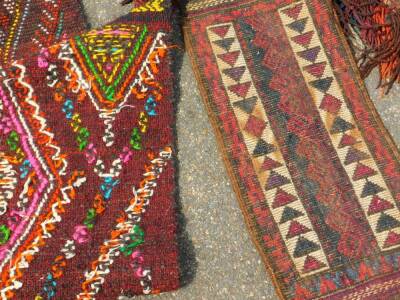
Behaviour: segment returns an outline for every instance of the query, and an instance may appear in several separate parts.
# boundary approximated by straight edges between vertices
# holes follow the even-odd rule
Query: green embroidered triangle
[[[118,91],[119,85],[127,72],[129,71],[135,60],[143,43],[148,31],[146,25],[127,25],[123,28],[114,28],[110,25],[100,30],[91,31],[84,35],[75,37],[75,41],[79,50],[84,58],[85,62],[95,78],[106,99],[115,103],[115,95]]]

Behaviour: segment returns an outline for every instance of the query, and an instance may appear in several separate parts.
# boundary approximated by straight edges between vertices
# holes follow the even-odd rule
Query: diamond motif
[[[260,137],[262,134],[266,126],[265,121],[261,120],[256,117],[255,117],[252,115],[251,114],[248,120],[244,129],[249,133],[253,135],[253,136]]]
[[[337,98],[329,94],[326,94],[322,100],[320,105],[320,109],[324,110],[332,114],[336,115],[340,109],[342,104],[340,100]]]

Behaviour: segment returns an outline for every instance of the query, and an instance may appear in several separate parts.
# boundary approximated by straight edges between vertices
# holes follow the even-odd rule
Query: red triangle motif
[[[303,34],[292,37],[292,40],[296,43],[304,47],[306,47],[309,45],[314,33],[314,31],[310,31]]]
[[[309,256],[306,257],[305,262],[303,268],[303,273],[308,273],[322,268],[326,266],[325,264],[319,261],[314,257],[309,255]]]
[[[297,19],[302,9],[303,4],[301,3],[293,7],[285,9],[282,12],[293,19]]]
[[[354,145],[358,141],[355,138],[350,135],[346,134],[344,134],[339,144],[339,148],[342,148],[348,146]]]
[[[282,166],[282,164],[268,157],[265,157],[265,159],[261,167],[262,170],[265,171],[274,169],[278,167]]]
[[[312,230],[295,220],[291,222],[286,238],[291,238],[308,232]]]
[[[391,230],[388,234],[387,238],[384,244],[384,248],[387,248],[396,245],[400,244],[400,234],[398,234],[392,231]]]
[[[368,215],[370,215],[385,211],[385,210],[390,209],[394,207],[393,204],[386,200],[379,197],[380,196],[374,195],[370,203],[368,211]]]
[[[211,28],[211,31],[218,35],[220,38],[224,38],[228,31],[231,26],[232,25],[224,25],[220,26]]]
[[[354,181],[369,177],[376,174],[376,171],[369,167],[361,163],[358,163],[353,175],[353,179]]]
[[[218,57],[226,63],[233,67],[235,64],[237,60],[239,55],[240,55],[240,51],[239,50],[237,51],[229,52],[222,54],[218,55]]]
[[[241,83],[236,84],[228,87],[228,89],[240,97],[245,98],[250,87],[251,83],[249,80],[249,82]]]
[[[319,62],[321,63],[317,63],[309,65],[305,67],[304,68],[305,71],[314,76],[318,78],[321,78],[325,70],[326,62]]]
[[[279,207],[284,206],[292,202],[297,200],[298,199],[294,196],[290,194],[279,188],[278,187],[274,200],[272,204],[272,208],[276,208]]]
[[[325,95],[321,102],[320,109],[322,109],[332,114],[336,115],[340,109],[342,104],[342,102],[337,98],[329,94],[325,94]]]

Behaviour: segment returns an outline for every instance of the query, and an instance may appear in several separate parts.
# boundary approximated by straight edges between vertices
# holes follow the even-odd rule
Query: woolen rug
[[[86,25],[80,0],[54,0],[50,1],[46,0],[3,0],[0,4],[0,63],[8,62],[25,55],[27,55],[44,47],[48,47],[65,36],[80,32],[87,27]]]
[[[383,126],[364,87],[346,41],[342,34],[330,3],[324,0],[278,1],[249,0],[205,0],[190,2],[187,9],[188,16],[185,29],[186,40],[203,97],[214,125],[225,161],[252,237],[274,282],[279,297],[283,299],[374,299],[395,295],[400,290],[400,211],[400,177],[399,152]]]
[[[153,294],[178,288],[179,284],[178,251],[176,239],[175,174],[174,101],[172,62],[177,48],[173,39],[172,11],[166,1],[151,1],[143,6],[136,6],[132,13],[100,29],[94,29],[50,46],[43,42],[37,49],[32,45],[23,46],[30,50],[22,58],[4,65],[1,75],[0,96],[0,193],[1,197],[0,226],[0,299],[116,299],[122,290],[125,294]],[[36,17],[49,14],[35,6]],[[42,1],[48,5],[62,1]],[[36,30],[33,20],[28,27]]]

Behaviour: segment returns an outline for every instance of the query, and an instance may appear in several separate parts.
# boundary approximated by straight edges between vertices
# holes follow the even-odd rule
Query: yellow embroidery
[[[164,0],[150,0],[145,4],[141,6],[133,8],[132,11],[133,12],[160,12],[164,11],[164,7],[162,5],[164,2]]]

